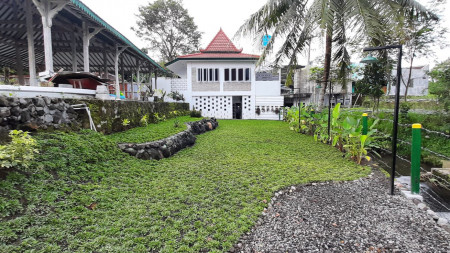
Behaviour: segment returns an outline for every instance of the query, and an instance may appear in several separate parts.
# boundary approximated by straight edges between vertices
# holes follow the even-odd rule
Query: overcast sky
[[[194,19],[194,22],[198,25],[199,31],[203,32],[203,36],[201,46],[205,48],[221,27],[227,35],[232,38],[238,29],[250,15],[257,11],[268,0],[183,0],[183,5]],[[87,6],[131,41],[140,48],[147,46],[145,42],[136,36],[130,27],[136,26],[136,16],[139,6],[146,5],[154,0],[82,0]],[[442,61],[450,57],[450,48],[441,49],[437,48],[437,56],[430,59],[419,59],[415,61],[418,65],[433,64],[437,61]],[[260,54],[260,51],[250,38],[234,41],[238,48],[244,48],[244,52],[249,53]],[[450,15],[443,17],[445,26],[450,30]],[[313,49],[312,60],[318,52],[323,50]],[[450,10],[450,2],[446,2],[445,10]],[[447,41],[450,42],[450,36],[447,36]],[[149,55],[157,60],[154,55]],[[305,58],[303,64],[307,63]],[[422,0],[421,3],[426,2]]]

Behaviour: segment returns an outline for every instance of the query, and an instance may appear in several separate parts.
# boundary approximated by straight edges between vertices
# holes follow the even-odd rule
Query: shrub
[[[177,128],[179,128],[181,125],[181,121],[179,119],[175,119],[174,123],[174,127]]]
[[[147,114],[143,116],[140,120],[141,126],[147,126],[148,124],[148,116]]]
[[[38,153],[36,140],[31,137],[28,132],[24,132],[20,130],[12,130],[9,134],[12,140],[9,144],[4,145],[0,145],[0,168],[4,168],[19,167],[28,168],[31,162],[34,158],[34,154]]]
[[[193,117],[202,117],[201,111],[192,110],[190,113],[190,116]]]

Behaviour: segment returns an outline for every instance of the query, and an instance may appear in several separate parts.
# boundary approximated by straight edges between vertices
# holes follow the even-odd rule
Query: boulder
[[[8,107],[0,107],[0,118],[4,118],[9,116],[11,115],[10,108]],[[1,96],[0,98],[1,100]]]

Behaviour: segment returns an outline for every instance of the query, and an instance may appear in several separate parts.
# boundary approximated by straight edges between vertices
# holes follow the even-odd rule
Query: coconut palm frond
[[[280,20],[290,9],[299,5],[302,1],[294,0],[270,0],[256,12],[250,16],[238,30],[236,35],[241,35],[250,34],[254,35],[268,31],[273,29],[279,24]]]
[[[384,0],[384,2],[392,2],[409,11],[410,18],[423,18],[428,19],[439,20],[439,17],[434,13],[430,10],[421,4],[417,1],[413,0]]]

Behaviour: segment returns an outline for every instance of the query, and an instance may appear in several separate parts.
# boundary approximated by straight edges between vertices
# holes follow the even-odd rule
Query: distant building
[[[429,66],[425,65],[426,66],[413,66],[411,74],[411,81],[409,86],[407,96],[421,96],[428,95],[428,90],[429,80],[428,76]],[[405,93],[406,85],[409,75],[409,68],[402,68],[402,79],[400,87],[400,94],[402,97]],[[395,95],[395,87],[396,83],[394,82],[391,86],[389,90],[389,95]],[[392,76],[396,76],[396,68],[392,72]]]
[[[285,98],[285,106],[298,106],[299,102],[307,104],[318,105],[319,103],[319,95],[323,90],[325,85],[322,83],[317,83],[313,80],[309,80],[309,68],[300,67],[296,67],[294,71],[294,75],[293,86],[291,87],[282,88],[283,94]],[[342,106],[349,107],[352,101],[352,85],[351,81],[349,81],[346,89],[342,89],[342,85],[335,83],[332,85],[331,96],[328,87],[325,93],[324,100],[324,105],[328,105],[330,97],[331,97],[331,105],[333,106],[337,103],[341,103]]]
[[[256,72],[256,62],[260,59],[258,55],[242,53],[242,49],[238,49],[221,29],[206,48],[197,53],[180,56],[165,65],[181,78],[171,80],[171,91],[183,94],[191,108],[202,112],[202,116],[224,119],[279,119],[278,113],[283,105],[283,98],[280,94],[280,77],[278,73],[266,72]]]

